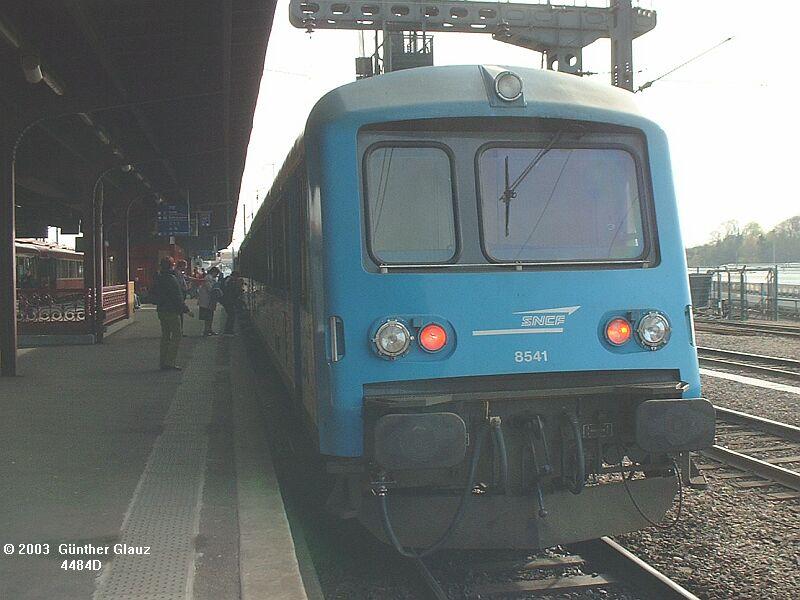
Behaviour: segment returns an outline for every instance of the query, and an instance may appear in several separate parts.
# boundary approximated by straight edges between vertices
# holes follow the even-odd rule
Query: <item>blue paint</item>
[[[685,313],[690,298],[666,136],[659,126],[639,114],[630,93],[562,74],[514,68],[524,81],[526,104],[507,108],[490,104],[478,67],[438,67],[415,69],[372,78],[344,86],[324,97],[311,113],[304,138],[309,187],[321,202],[319,259],[323,264],[317,329],[321,332],[331,314],[343,319],[346,353],[339,363],[326,359],[329,338],[316,337],[318,389],[317,420],[321,453],[356,457],[362,455],[362,386],[368,383],[436,378],[544,372],[643,369],[675,369],[689,385],[684,397],[700,396],[698,364]],[[654,268],[516,271],[487,269],[475,272],[368,272],[363,254],[364,225],[357,132],[365,125],[393,121],[455,117],[511,117],[563,119],[619,125],[641,130],[646,141],[661,262]],[[403,359],[387,360],[376,355],[372,338],[378,325],[387,318],[409,318],[415,315],[439,315],[453,333],[445,359],[433,360],[415,346]],[[599,333],[611,313],[629,311],[640,314],[651,309],[666,314],[673,327],[670,342],[658,351],[646,350],[632,340],[622,349],[610,347]],[[560,333],[476,335],[472,332],[522,329],[520,312],[574,306],[581,307],[565,317]],[[548,362],[514,362],[515,352],[547,351]]]

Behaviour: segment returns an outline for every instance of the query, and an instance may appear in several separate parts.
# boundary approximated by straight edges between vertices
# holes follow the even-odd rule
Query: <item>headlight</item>
[[[495,90],[497,95],[503,100],[508,102],[512,102],[518,99],[522,96],[523,88],[523,84],[521,78],[517,75],[509,71],[504,71],[495,77]]]
[[[650,312],[642,317],[637,327],[637,336],[641,344],[647,348],[652,350],[656,350],[662,347],[668,342],[671,332],[671,328],[667,319],[663,314],[656,312]]]
[[[410,333],[404,324],[396,320],[389,320],[378,328],[374,340],[378,353],[383,356],[394,358],[401,356],[407,352],[410,346],[411,341],[411,337]]]

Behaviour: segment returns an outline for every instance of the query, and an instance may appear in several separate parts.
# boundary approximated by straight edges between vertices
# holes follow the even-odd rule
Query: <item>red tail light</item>
[[[430,352],[436,352],[442,349],[447,344],[447,334],[444,328],[437,324],[432,323],[425,326],[420,332],[418,337],[420,346],[424,349]]]
[[[612,345],[619,346],[627,342],[631,338],[632,330],[631,324],[625,318],[614,318],[607,324],[605,333],[607,339]]]

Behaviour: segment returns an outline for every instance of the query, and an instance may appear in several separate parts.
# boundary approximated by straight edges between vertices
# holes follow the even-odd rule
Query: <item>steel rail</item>
[[[755,372],[776,377],[782,377],[800,381],[800,371],[790,371],[762,365],[723,358],[716,358],[708,356],[703,356],[704,352],[698,347],[698,358],[702,363]],[[748,355],[742,355],[743,358]],[[800,362],[797,367],[800,368]],[[764,361],[764,358],[759,359]]]
[[[484,570],[489,567],[490,571],[548,571],[576,565],[586,565],[582,569],[595,575],[549,576],[543,579],[522,578],[495,583],[480,584],[471,592],[478,597],[548,595],[574,591],[592,590],[621,585],[632,588],[644,597],[662,600],[700,600],[696,596],[608,537],[600,538],[566,545],[570,555],[562,557],[536,558],[528,562],[508,561],[467,566]],[[423,597],[435,600],[447,600],[448,596],[424,563],[418,559],[410,559],[410,563],[423,586]]]
[[[740,320],[699,318],[697,322],[705,324],[715,324],[743,328],[750,328],[755,327],[774,330],[800,332],[800,325],[795,323],[757,320]]]
[[[696,320],[695,327],[697,331],[720,332],[759,333],[790,337],[800,337],[800,327],[793,326],[789,325],[783,326],[744,323],[728,321],[728,322]]]
[[[657,598],[661,600],[699,600],[698,597],[635,555],[615,541],[608,537],[607,536],[573,545],[581,555],[596,563],[624,583],[628,583],[649,598]]]
[[[776,365],[796,368],[800,369],[800,360],[796,360],[787,358],[763,355],[751,353],[746,353],[715,348],[698,346],[697,349],[700,352],[713,354],[726,357],[748,360],[756,360],[769,363]]]
[[[734,423],[741,424],[770,433],[794,442],[800,442],[800,428],[792,425],[776,421],[715,405],[717,419],[730,423]]]
[[[715,444],[710,448],[700,451],[703,455],[741,470],[751,472],[765,479],[773,481],[793,490],[800,492],[800,472],[793,471],[735,451]]]

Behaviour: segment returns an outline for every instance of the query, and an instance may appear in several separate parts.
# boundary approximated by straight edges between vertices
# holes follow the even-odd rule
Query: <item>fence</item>
[[[89,334],[95,332],[95,312],[94,289],[84,289],[64,290],[19,288],[17,292],[17,320],[20,335],[50,335]],[[132,313],[132,301],[131,286],[127,285],[104,286],[101,302],[103,325],[108,325],[130,317]]]
[[[782,318],[800,318],[800,286],[791,284],[779,284],[778,279],[778,271],[776,267],[760,268],[734,268],[709,269],[704,272],[689,273],[693,304],[696,309],[705,310],[717,316],[745,320],[750,317],[775,320]]]

